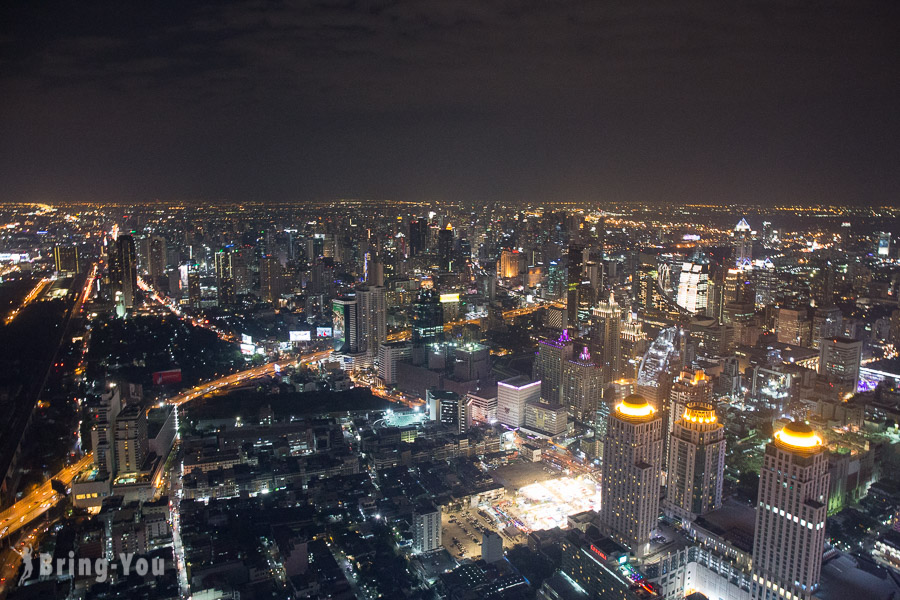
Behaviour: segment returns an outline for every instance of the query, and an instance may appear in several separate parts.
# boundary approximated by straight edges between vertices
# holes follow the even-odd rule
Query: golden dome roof
[[[640,420],[652,418],[655,411],[645,398],[637,394],[630,394],[623,399],[615,408],[617,415],[629,419],[636,419]]]
[[[786,450],[796,452],[815,452],[822,446],[823,441],[807,423],[794,421],[784,426],[781,430],[775,432],[774,437],[776,445]]]

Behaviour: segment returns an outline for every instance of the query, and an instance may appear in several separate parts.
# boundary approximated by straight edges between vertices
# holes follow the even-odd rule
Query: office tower
[[[429,343],[443,341],[443,309],[439,300],[439,296],[434,290],[428,289],[420,292],[413,306],[412,321],[412,340],[415,345],[423,345]]]
[[[568,331],[564,330],[557,340],[547,339],[539,340],[537,353],[534,365],[534,375],[536,380],[540,380],[541,384],[540,396],[545,401],[560,404],[563,400],[563,366],[567,360],[571,360],[574,354],[574,344],[569,337]]]
[[[284,291],[283,286],[284,281],[282,265],[275,256],[265,256],[260,259],[259,264],[260,286],[260,296],[263,301],[274,304],[277,303]]]
[[[594,423],[597,411],[603,400],[603,393],[604,383],[602,371],[592,360],[586,347],[577,358],[565,361],[563,365],[563,404],[567,409],[570,416],[575,420],[582,423]]]
[[[465,432],[467,424],[466,400],[455,392],[433,388],[426,390],[426,407],[430,420],[440,422],[458,433]]]
[[[678,327],[670,327],[662,330],[651,344],[641,363],[636,381],[636,393],[644,397],[658,411],[668,411],[669,395],[674,375],[681,367],[680,349],[682,336]]]
[[[725,451],[724,427],[718,423],[713,403],[690,401],[675,422],[670,438],[667,478],[666,510],[678,518],[691,520],[721,506]]]
[[[453,376],[459,381],[469,381],[480,380],[488,378],[491,368],[490,353],[490,349],[486,346],[476,342],[469,342],[456,346],[453,350]]]
[[[511,279],[517,277],[524,272],[525,266],[525,255],[516,250],[505,249],[501,252],[500,265],[498,276],[503,279]]]
[[[248,260],[251,254],[251,250],[246,248],[237,248],[231,250],[229,254],[230,268],[231,275],[233,279],[234,293],[239,295],[250,293],[251,286]]]
[[[360,286],[356,291],[356,296],[359,307],[360,351],[364,351],[374,356],[380,345],[386,338],[386,289],[381,286]]]
[[[448,223],[447,228],[439,230],[438,237],[438,248],[439,268],[441,271],[448,272],[455,270],[455,266],[453,258],[453,250],[454,236],[452,228]]]
[[[219,250],[215,255],[215,269],[217,289],[217,298],[219,306],[226,306],[233,305],[236,299],[235,294],[235,282],[232,267],[232,254],[224,250]]]
[[[397,362],[409,359],[411,355],[411,345],[405,341],[397,341],[395,342],[384,342],[379,345],[378,362],[378,376],[383,385],[390,387],[397,382]]]
[[[812,338],[812,348],[819,349],[822,338],[833,338],[842,334],[843,330],[843,316],[841,310],[835,306],[816,307],[813,316],[811,340]]]
[[[561,404],[555,404],[538,401],[530,402],[525,405],[525,417],[523,425],[526,429],[552,437],[565,432],[567,428],[568,414],[566,407]]]
[[[500,423],[512,427],[519,427],[525,423],[525,408],[528,403],[541,401],[541,381],[533,381],[529,378],[524,376],[518,376],[498,383],[497,419]]]
[[[850,391],[856,392],[859,381],[862,347],[862,341],[841,336],[832,338],[823,338],[820,342],[820,350],[818,370],[819,374],[824,375],[831,381],[842,384]]]
[[[577,244],[570,244],[568,248],[567,259],[566,291],[568,319],[570,325],[576,326],[579,321],[578,315],[579,297],[579,289],[583,279],[583,261],[584,247]]]
[[[114,243],[109,246],[109,274],[110,282],[113,292],[121,295],[122,304],[127,310],[134,307],[134,297],[137,287],[136,253],[134,240],[131,235],[120,235]]]
[[[547,274],[547,299],[555,300],[563,296],[565,287],[565,274],[563,269],[557,260],[553,260],[548,263]]]
[[[358,304],[356,298],[352,296],[333,300],[332,305],[332,324],[333,346],[335,351],[344,354],[355,354],[359,352]]]
[[[890,254],[891,234],[888,232],[876,232],[876,255],[880,258],[887,258]]]
[[[746,220],[742,218],[733,231],[735,266],[740,269],[748,268],[752,261],[752,232],[750,227]]]
[[[618,542],[626,545],[639,557],[644,556],[649,549],[650,537],[659,517],[660,478],[662,467],[663,439],[663,422],[655,410],[643,397],[633,394],[620,401],[610,414],[604,443],[601,486],[603,500],[600,515],[600,521],[606,534]]]
[[[150,237],[149,242],[149,250],[147,267],[147,271],[151,281],[154,286],[160,286],[161,279],[165,274],[167,263],[167,243],[165,238],[161,236],[155,235]]]
[[[603,371],[604,381],[608,382],[618,378],[620,371],[619,363],[621,356],[621,333],[622,311],[615,299],[614,295],[611,291],[608,301],[599,303],[592,311],[591,343],[592,351]]]
[[[496,532],[491,530],[485,529],[482,535],[481,552],[481,557],[486,563],[491,564],[503,560],[504,556],[502,537]]]
[[[620,374],[624,377],[630,379],[636,378],[641,361],[648,348],[650,343],[645,332],[641,321],[637,319],[631,311],[627,311],[620,332]]]
[[[775,304],[778,282],[778,278],[774,265],[770,259],[766,258],[760,267],[753,270],[753,285],[755,292],[755,303],[757,307],[761,308]]]
[[[689,262],[684,262],[682,266],[676,299],[677,304],[692,314],[706,312],[708,297],[708,284],[709,280],[708,265]]]
[[[426,251],[427,237],[427,222],[423,219],[413,219],[409,225],[409,256],[412,257],[418,256]]]
[[[100,404],[93,412],[91,435],[91,440],[94,451],[94,463],[99,473],[98,479],[106,479],[115,475],[116,469],[114,429],[117,418],[121,410],[121,394],[118,387],[113,387],[101,395]]]
[[[413,553],[418,555],[440,549],[442,542],[441,517],[441,509],[431,504],[424,503],[416,506],[413,513]]]
[[[792,599],[809,600],[815,592],[818,585],[825,540],[825,524],[829,486],[828,459],[821,439],[806,423],[792,422],[775,433],[773,441],[767,445],[760,478],[752,559],[753,563],[751,598],[758,600]]]
[[[675,421],[683,415],[688,403],[694,402],[709,403],[713,402],[713,395],[712,382],[701,369],[694,371],[685,368],[672,383],[669,395],[669,415],[667,423],[667,433],[673,431]]]
[[[756,295],[751,275],[752,271],[745,269],[732,268],[727,270],[724,274],[722,301],[723,307],[729,304],[736,303],[748,303],[755,304],[756,299]]]
[[[199,273],[195,269],[191,268],[187,274],[187,290],[188,304],[193,308],[199,308],[201,301],[201,289]]]
[[[777,312],[776,319],[776,334],[778,342],[788,344],[810,347],[811,339],[811,323],[808,318],[808,308],[804,306],[800,307],[795,306],[793,307],[780,307]]]
[[[496,390],[485,389],[468,393],[467,417],[470,425],[474,422],[493,424],[497,419],[497,415],[498,399]]]
[[[77,246],[70,246],[56,245],[54,248],[54,267],[57,272],[68,272],[76,274],[80,272],[79,265],[79,256]]]
[[[146,412],[139,404],[127,405],[117,416],[115,422],[115,458],[117,467],[116,471],[119,475],[127,473],[138,473],[143,466],[148,454],[148,440]]]

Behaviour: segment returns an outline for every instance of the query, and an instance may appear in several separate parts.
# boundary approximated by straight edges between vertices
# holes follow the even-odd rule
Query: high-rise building
[[[92,421],[91,440],[94,451],[94,462],[99,474],[97,479],[107,479],[115,475],[116,471],[115,445],[115,438],[114,433],[116,420],[122,408],[121,395],[119,387],[114,387],[101,395],[99,406],[94,410]]]
[[[603,400],[603,393],[604,383],[602,371],[592,360],[586,347],[577,358],[565,361],[563,365],[563,403],[571,417],[578,422],[594,424],[597,411]]]
[[[467,404],[466,399],[452,391],[431,388],[426,391],[426,405],[430,420],[439,422],[448,427],[457,433],[465,433],[467,426]]]
[[[530,402],[525,405],[525,412],[524,427],[529,430],[552,437],[565,432],[567,428],[567,412],[566,407],[560,404],[552,404],[538,401]]]
[[[136,252],[134,240],[131,235],[120,235],[115,242],[110,245],[109,252],[109,276],[111,287],[114,293],[121,294],[121,301],[126,310],[134,307],[134,298],[137,288],[137,277]]]
[[[225,250],[219,250],[215,255],[215,269],[217,289],[217,299],[219,306],[226,306],[233,305],[236,299],[235,294],[235,281],[232,266],[232,253]]]
[[[595,527],[589,525],[584,531],[575,527],[566,531],[560,543],[561,557],[560,571],[545,580],[537,595],[542,600],[580,599],[639,600],[648,600],[659,597],[641,579],[634,567],[628,562],[629,556],[628,549],[613,539],[600,535]]]
[[[843,318],[842,311],[836,306],[816,307],[813,315],[812,328],[812,347],[818,349],[822,338],[833,338],[842,334],[843,330]]]
[[[749,267],[752,261],[752,231],[746,219],[742,218],[733,231],[735,264],[738,268],[743,269]]]
[[[567,303],[568,321],[570,325],[576,325],[579,321],[578,315],[579,297],[579,291],[583,278],[584,247],[577,244],[570,244],[568,248],[567,259],[566,293]]]
[[[451,226],[448,224],[446,228],[440,230],[438,234],[438,249],[439,267],[441,271],[449,272],[455,270],[456,265],[454,264],[453,255],[454,234]]]
[[[525,422],[525,410],[526,404],[539,401],[541,397],[541,381],[533,381],[529,378],[524,376],[519,376],[498,382],[497,419],[500,423],[512,427],[522,426]]]
[[[876,255],[880,258],[887,258],[890,254],[891,234],[888,232],[876,232]]]
[[[146,414],[146,410],[138,404],[133,404],[125,407],[117,416],[115,422],[115,458],[117,467],[116,472],[120,474],[139,472],[143,466],[149,452]]]
[[[608,382],[618,378],[620,374],[622,310],[615,299],[614,295],[611,291],[608,301],[599,303],[593,310],[592,318],[591,337],[592,351],[603,371],[604,381]]]
[[[692,314],[701,313],[705,314],[707,308],[709,275],[708,270],[708,265],[699,263],[685,262],[682,267],[677,290],[676,303]]]
[[[193,308],[199,308],[201,301],[201,287],[199,274],[195,269],[190,268],[187,273],[187,292],[188,304]]]
[[[753,565],[751,596],[752,600],[809,600],[817,590],[825,542],[825,524],[829,486],[828,460],[821,438],[806,424],[793,421],[775,433],[773,441],[767,445],[760,478],[752,559]]]
[[[776,319],[776,334],[778,342],[788,344],[809,347],[811,342],[811,323],[808,318],[808,309],[804,306],[794,306],[792,307],[780,307],[777,312]]]
[[[862,341],[842,336],[831,338],[824,338],[820,340],[818,374],[825,375],[831,381],[843,384],[852,392],[856,391],[859,381],[862,347]]]
[[[567,330],[564,330],[557,340],[549,339],[539,340],[537,353],[534,365],[534,373],[535,379],[540,380],[541,384],[540,394],[542,399],[548,402],[557,403],[563,402],[563,366],[565,362],[572,359],[574,354],[574,344],[568,334]]]
[[[54,248],[54,267],[57,272],[68,272],[76,274],[80,272],[79,257],[77,246],[73,246],[56,245]]]
[[[688,403],[676,421],[670,436],[667,482],[666,510],[678,518],[691,520],[721,506],[725,451],[724,427],[718,423],[714,405],[708,402],[692,402]]]
[[[284,285],[283,268],[278,258],[274,256],[265,256],[260,259],[259,264],[260,286],[260,296],[263,301],[274,304],[277,303],[284,291],[283,289]]]
[[[413,305],[412,320],[412,340],[414,344],[421,345],[434,342],[443,341],[443,309],[439,299],[439,295],[432,289],[420,291]]]
[[[641,322],[631,311],[627,311],[620,332],[620,370],[623,377],[630,379],[636,378],[641,361],[650,344]]]
[[[525,255],[517,250],[512,250],[506,249],[501,252],[500,265],[498,276],[503,279],[511,279],[519,276],[524,271],[525,265]]]
[[[386,289],[382,286],[362,286],[356,289],[356,297],[359,305],[360,351],[365,351],[374,356],[379,346],[386,338],[386,317],[387,313],[386,298]]]
[[[622,400],[611,413],[604,443],[601,485],[603,502],[600,514],[600,521],[605,533],[620,543],[625,544],[639,557],[644,556],[649,550],[651,533],[656,526],[659,516],[660,479],[662,467],[663,441],[663,423],[657,412],[643,397],[633,394]]]
[[[476,422],[492,424],[497,420],[497,416],[498,398],[496,389],[491,390],[487,389],[468,393],[467,417],[470,424]]]
[[[384,342],[379,345],[378,364],[378,377],[384,385],[389,387],[397,382],[397,365],[398,361],[409,359],[411,355],[411,347],[409,343],[405,341],[396,341],[394,342]]]
[[[332,333],[334,350],[339,353],[346,354],[355,354],[359,352],[358,304],[356,298],[352,296],[333,300]]]
[[[694,371],[687,369],[682,371],[672,384],[669,394],[667,432],[671,432],[674,427],[675,421],[683,415],[688,403],[695,402],[711,403],[713,399],[712,381],[706,375],[704,371],[699,369]]]
[[[441,509],[431,504],[420,504],[414,509],[413,516],[413,554],[421,554],[430,552],[440,549],[442,542],[441,515]]]
[[[426,220],[417,218],[410,221],[409,226],[409,255],[412,257],[418,256],[426,250],[427,246],[427,238],[428,224]]]
[[[159,286],[161,280],[165,275],[167,263],[167,242],[164,237],[157,235],[152,235],[149,240],[149,251],[147,267],[147,271],[151,281],[155,286]]]

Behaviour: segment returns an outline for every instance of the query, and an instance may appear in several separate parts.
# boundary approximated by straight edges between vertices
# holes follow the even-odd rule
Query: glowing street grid
[[[526,533],[537,530],[544,530],[559,527],[563,529],[568,527],[567,516],[591,510],[599,511],[601,502],[600,484],[587,477],[560,477],[520,487],[513,500],[506,500],[491,507],[492,511],[505,526],[513,525]]]

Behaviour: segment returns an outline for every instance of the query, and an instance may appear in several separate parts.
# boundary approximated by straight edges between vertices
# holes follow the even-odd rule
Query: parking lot
[[[488,521],[473,508],[467,511],[452,513],[442,513],[442,537],[443,545],[451,555],[459,560],[466,558],[476,560],[481,557],[481,548],[482,532],[487,528],[493,529]],[[508,540],[504,539],[504,545],[507,546]]]

